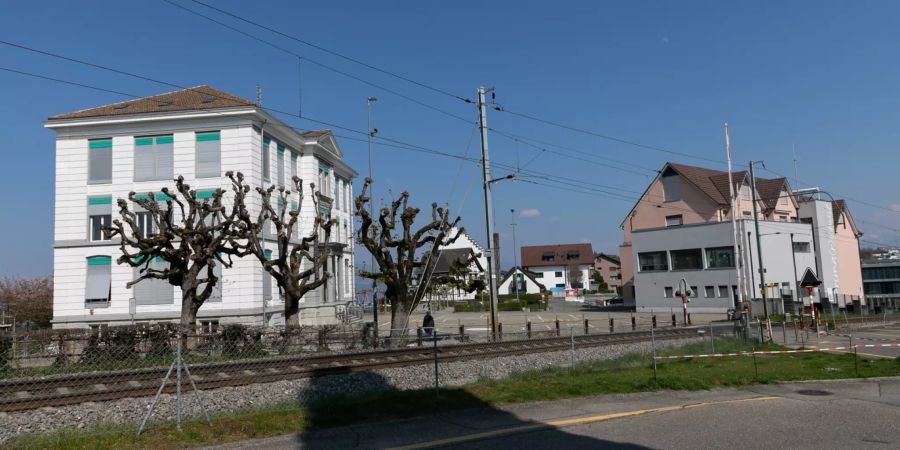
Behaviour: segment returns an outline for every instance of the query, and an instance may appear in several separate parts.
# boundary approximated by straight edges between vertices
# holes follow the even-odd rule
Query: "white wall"
[[[118,215],[117,198],[127,198],[128,192],[159,192],[162,186],[175,187],[172,181],[133,182],[134,135],[173,134],[174,174],[183,176],[193,189],[200,190],[222,187],[229,191],[230,182],[224,177],[194,179],[195,131],[221,130],[221,173],[231,170],[244,173],[246,182],[252,186],[263,186],[260,157],[261,137],[252,120],[231,117],[165,121],[127,125],[115,124],[57,129],[54,241],[54,327],[79,327],[91,322],[131,323],[128,307],[132,291],[124,285],[133,279],[133,268],[114,264],[120,253],[116,244],[88,242],[87,200],[89,196],[108,195],[113,197],[112,213],[114,220]],[[222,269],[222,302],[209,303],[200,308],[199,318],[214,317],[223,322],[261,323],[263,274],[261,264],[251,257],[235,261],[234,267]],[[108,307],[86,309],[84,295],[87,265],[86,256],[107,255],[113,257],[111,302]],[[112,183],[92,185],[87,184],[88,138],[111,138],[113,142]],[[342,266],[340,282],[346,284],[341,301],[351,301],[354,296],[352,278],[353,257],[351,208],[342,201],[340,210],[333,211],[341,229],[341,240],[349,245],[337,259]],[[305,197],[300,232],[300,236],[307,235],[313,220],[312,196],[308,189],[309,182],[317,179],[318,163],[313,153],[323,151],[312,146],[297,146],[294,150],[308,153],[298,159],[298,175],[304,178]],[[137,305],[136,321],[177,320],[180,313],[180,294],[174,286],[172,305]],[[274,281],[272,287],[273,301],[266,305],[272,323],[283,323],[283,306]],[[277,182],[276,134],[270,145],[271,183]],[[284,151],[285,183],[290,181],[290,151]],[[252,215],[260,206],[257,195],[249,195]],[[315,320],[319,323],[323,314],[314,312]],[[307,306],[315,303],[316,298],[310,298]],[[347,234],[342,230],[346,220]],[[269,242],[265,247],[275,249]],[[298,198],[295,192],[290,199]]]
[[[690,286],[696,286],[695,297],[690,300],[689,309],[698,312],[723,312],[734,306],[732,297],[724,298],[719,296],[719,286],[737,286],[735,268],[708,268],[705,249],[703,253],[703,269],[673,271],[670,258],[668,271],[648,272],[639,270],[640,264],[638,254],[645,252],[733,246],[733,230],[731,222],[690,225],[633,232],[632,236],[633,256],[636,265],[635,280],[636,308],[640,311],[667,311],[681,308],[681,301],[678,297],[665,298],[665,287],[672,287],[674,292],[683,277]],[[796,253],[796,274],[793,269],[793,250],[790,240],[790,233],[794,233],[796,242],[810,242],[810,226],[805,224],[774,222],[760,222],[760,231],[766,277],[766,283],[791,284],[800,278],[807,267],[814,267],[814,253]],[[753,297],[759,297],[758,253],[752,221],[738,221],[742,239],[740,246],[744,258],[742,270],[746,289],[753,292]],[[706,297],[706,286],[712,286],[715,291],[714,297]],[[767,293],[771,299],[781,293],[773,289]],[[749,280],[751,252],[754,278]],[[747,231],[753,234],[748,242]]]

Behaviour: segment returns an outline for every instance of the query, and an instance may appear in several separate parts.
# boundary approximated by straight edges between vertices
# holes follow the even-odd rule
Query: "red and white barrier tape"
[[[862,344],[856,345],[853,347],[862,348],[896,348],[900,347],[900,343],[894,343],[890,344]]]
[[[737,356],[768,355],[783,354],[808,353],[834,351],[849,350],[855,347],[869,346],[873,345],[895,347],[900,347],[900,344],[869,344],[871,345],[846,346],[823,348],[801,349],[777,351],[763,351],[745,352],[723,353],[709,354],[687,355],[659,356],[655,357],[657,359],[682,359],[707,358]]]

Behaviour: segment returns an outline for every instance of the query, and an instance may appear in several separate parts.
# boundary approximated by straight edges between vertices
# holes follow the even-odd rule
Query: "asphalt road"
[[[256,449],[437,448],[485,449],[490,448],[538,449],[655,448],[678,449],[719,448],[771,449],[776,448],[813,448],[884,449],[900,447],[900,378],[862,381],[856,380],[824,382],[793,383],[747,388],[692,392],[664,392],[603,396],[470,410],[415,419],[352,426],[231,444],[216,449]]]
[[[790,327],[785,332],[778,326],[773,328],[773,336],[778,343],[786,343],[792,346],[802,346],[822,348],[826,348],[856,345],[867,345],[875,347],[861,347],[856,350],[858,355],[874,357],[896,358],[900,356],[900,347],[877,347],[881,344],[900,344],[900,324],[892,324],[883,326],[869,326],[833,331],[828,334],[821,334],[817,336],[814,331],[800,331],[796,334]],[[851,349],[844,352],[852,352]]]

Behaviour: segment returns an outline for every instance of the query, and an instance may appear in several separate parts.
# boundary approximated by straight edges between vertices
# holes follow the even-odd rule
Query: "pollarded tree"
[[[261,199],[260,210],[254,219],[247,206],[247,195],[251,189],[244,181],[244,174],[229,172],[225,175],[230,178],[235,196],[235,206],[238,211],[237,219],[240,225],[243,250],[259,259],[264,269],[275,281],[284,298],[284,311],[286,327],[298,327],[300,323],[299,304],[303,296],[323,285],[329,276],[324,270],[329,254],[327,245],[334,220],[323,216],[319,209],[319,194],[311,183],[313,212],[315,216],[312,228],[308,235],[299,238],[301,214],[304,198],[302,180],[295,176],[292,180],[299,198],[296,203],[289,202],[292,192],[281,187],[255,188]],[[275,227],[275,234],[272,238],[278,251],[274,258],[269,255],[263,245],[264,230],[270,223]],[[277,202],[276,207],[272,205],[273,196]]]
[[[122,254],[117,263],[139,268],[140,276],[127,284],[128,288],[147,279],[163,280],[181,289],[181,326],[183,331],[192,330],[195,325],[198,310],[212,295],[220,278],[215,274],[215,266],[220,263],[225,267],[232,267],[232,256],[240,256],[235,233],[235,208],[228,212],[222,201],[225,190],[218,189],[210,195],[199,195],[179,176],[175,180],[175,192],[164,186],[159,197],[152,193],[139,197],[132,190],[127,197],[144,211],[129,211],[128,200],[118,199],[120,219],[113,220],[112,226],[104,229],[107,238],[120,237],[120,247]],[[165,263],[165,267],[161,268],[150,264],[158,259]]]
[[[366,207],[371,200],[367,195],[372,179],[366,178],[362,191],[355,199],[355,215],[362,219],[357,239],[374,257],[378,270],[360,272],[360,276],[382,282],[386,286],[385,297],[391,304],[391,336],[398,344],[406,336],[409,316],[428,290],[417,285],[414,281],[428,280],[433,272],[438,258],[439,244],[448,245],[456,241],[462,233],[461,229],[451,236],[452,229],[457,226],[460,218],[448,221],[449,211],[433,203],[431,221],[417,230],[413,230],[413,223],[421,209],[408,206],[409,192],[404,192],[387,207],[380,210],[377,220],[372,217]]]

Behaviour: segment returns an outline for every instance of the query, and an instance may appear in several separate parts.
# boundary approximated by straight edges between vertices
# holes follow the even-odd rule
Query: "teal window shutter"
[[[198,199],[209,199],[214,197],[216,190],[204,190],[202,191],[198,191],[196,195]]]
[[[195,157],[195,176],[199,178],[204,177],[219,177],[221,174],[221,153],[220,132],[196,132]]]

